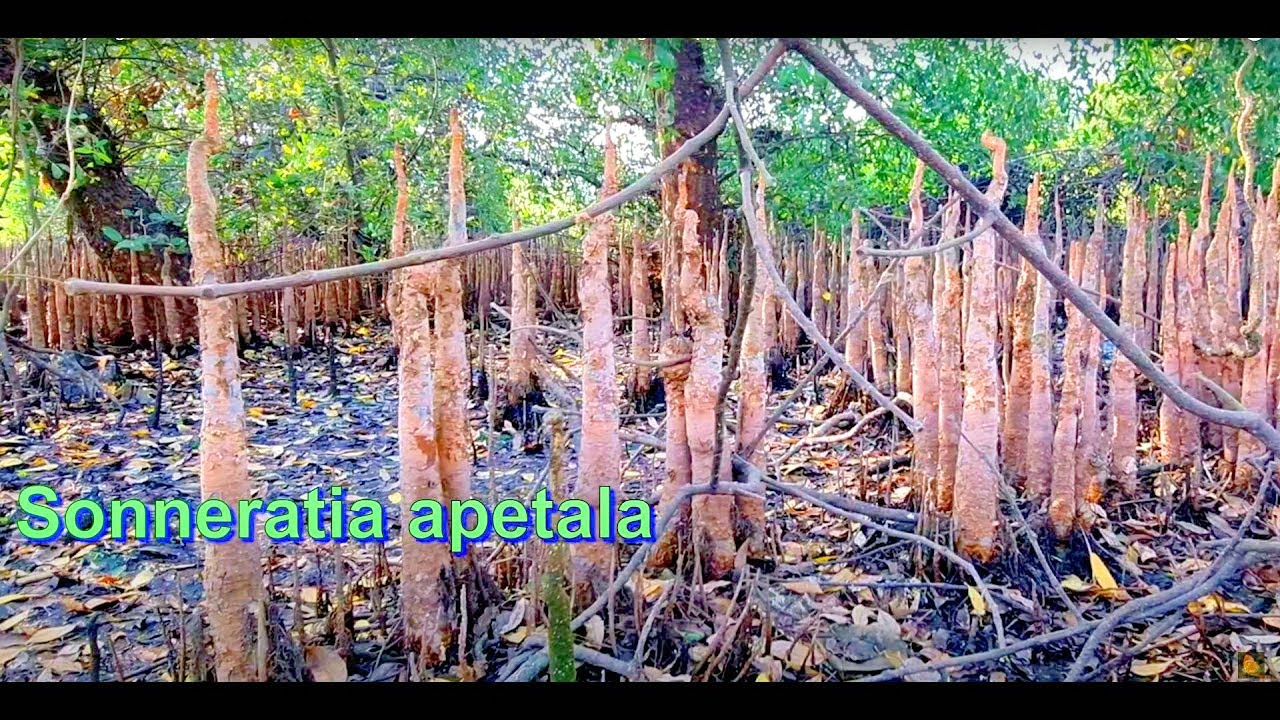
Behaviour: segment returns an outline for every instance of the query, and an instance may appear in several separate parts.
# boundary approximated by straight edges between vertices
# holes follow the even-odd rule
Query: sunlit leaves
[[[374,255],[385,252],[394,190],[389,154],[395,141],[405,147],[411,178],[410,220],[415,238],[430,246],[444,236],[447,110],[460,107],[467,129],[468,230],[475,235],[508,229],[516,215],[526,222],[555,217],[591,201],[599,191],[603,126],[614,121],[627,181],[656,161],[661,119],[654,95],[671,91],[680,38],[634,39],[434,39],[334,38],[335,67],[318,38],[137,40],[90,39],[86,75],[94,103],[120,137],[121,158],[111,158],[101,140],[78,131],[76,157],[83,167],[120,160],[134,180],[179,218],[185,213],[184,152],[201,123],[202,69],[216,64],[225,100],[221,119],[228,147],[212,160],[212,181],[220,199],[220,227],[230,243],[252,237],[269,244],[292,232],[343,233],[351,222],[361,227]],[[896,40],[823,39],[830,55],[981,184],[989,162],[977,139],[988,128],[1004,136],[1010,145],[1011,208],[1021,203],[1018,186],[1037,171],[1073,187],[1067,214],[1090,199],[1099,178],[1149,192],[1162,185],[1171,209],[1193,202],[1203,150],[1215,149],[1218,188],[1234,153],[1231,123],[1238,106],[1230,80],[1244,53],[1239,40],[1039,40],[919,38]],[[770,206],[785,228],[796,233],[816,222],[834,234],[847,224],[854,207],[898,206],[907,195],[911,153],[800,59],[788,54],[742,106],[758,149],[778,182],[770,189]],[[1247,86],[1260,99],[1255,131],[1261,184],[1269,183],[1271,160],[1280,143],[1280,48],[1265,40]],[[79,39],[26,39],[27,58],[70,71],[79,60]],[[737,138],[730,132],[719,139],[722,195],[731,208],[737,195]],[[736,73],[745,77],[770,46],[769,39],[732,39]],[[717,43],[701,38],[708,82],[718,89],[722,81]],[[25,215],[25,193],[10,193],[0,216],[4,228]],[[656,222],[656,205],[647,199],[623,213],[648,225]],[[20,131],[30,133],[28,117],[59,111],[28,98]],[[0,158],[11,156],[6,122],[0,130]],[[925,191],[936,198],[944,188],[930,176]],[[55,180],[68,174],[64,163],[48,167]],[[48,190],[37,201],[53,202]]]

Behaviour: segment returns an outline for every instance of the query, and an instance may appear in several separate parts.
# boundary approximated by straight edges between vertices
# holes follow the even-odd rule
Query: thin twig
[[[955,239],[934,245],[925,247],[898,249],[880,249],[864,245],[855,250],[858,254],[876,257],[886,257],[899,258],[928,256],[943,252],[963,245],[975,239],[991,228],[993,223],[989,218],[983,218],[973,230]]]

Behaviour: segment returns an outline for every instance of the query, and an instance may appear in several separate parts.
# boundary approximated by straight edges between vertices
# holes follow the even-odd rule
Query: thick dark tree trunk
[[[337,46],[333,38],[319,38],[325,49],[330,76],[330,89],[339,134],[344,154],[344,161],[350,183],[349,197],[351,204],[349,211],[351,222],[349,229],[350,238],[357,248],[369,247],[378,252],[383,252],[382,241],[369,235],[366,231],[363,212],[354,190],[364,185],[364,174],[359,162],[359,157],[367,151],[356,147],[347,131],[347,112],[338,67],[339,54]]]
[[[675,137],[664,149],[664,155],[668,155],[712,122],[721,109],[723,98],[718,85],[707,80],[703,48],[697,40],[687,38],[680,41],[675,52],[677,66],[674,81],[674,123]],[[686,162],[688,189],[688,207],[699,213],[698,229],[701,243],[709,251],[713,246],[713,239],[721,227],[721,204],[716,173],[718,157],[717,143],[712,142],[705,145]]]
[[[119,157],[119,139],[96,108],[90,102],[78,102],[78,112],[85,116],[84,125],[94,138],[105,140],[109,161],[88,167],[82,162],[78,170],[91,179],[74,190],[68,200],[68,209],[74,219],[75,227],[116,277],[130,277],[130,252],[115,252],[114,243],[103,231],[109,227],[124,237],[163,234],[172,237],[186,237],[186,229],[161,217],[155,199],[128,179]],[[53,173],[54,162],[66,168],[68,154],[65,141],[66,104],[70,98],[70,84],[60,73],[44,65],[25,63],[23,72],[25,81],[36,93],[35,102],[47,104],[58,109],[58,115],[38,113],[33,114],[38,136],[38,154],[41,160],[41,172],[58,195],[66,189],[66,172]],[[160,264],[165,261],[162,251],[139,253],[138,259],[143,283],[161,285]],[[190,255],[170,254],[173,281],[177,284],[188,284]],[[0,46],[0,84],[11,85],[15,64],[11,48],[7,44]],[[194,303],[180,302],[178,307],[185,327],[194,320]]]

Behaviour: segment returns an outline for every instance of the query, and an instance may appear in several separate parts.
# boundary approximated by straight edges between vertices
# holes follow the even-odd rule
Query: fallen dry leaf
[[[826,659],[820,645],[812,645],[803,641],[775,640],[770,644],[770,655],[785,662],[787,667],[793,671],[801,671],[806,667],[815,668],[824,663]]]
[[[28,638],[28,644],[34,645],[52,642],[61,638],[77,628],[75,624],[68,624],[60,626],[38,630]]]
[[[783,558],[785,563],[799,563],[805,558],[805,548],[803,544],[796,542],[786,541],[782,543]]]
[[[1094,583],[1103,590],[1116,590],[1119,586],[1102,559],[1096,554],[1091,549],[1089,553],[1091,570]]]
[[[1073,574],[1062,579],[1061,584],[1064,589],[1074,592],[1083,593],[1091,591],[1094,587],[1092,584],[1088,583],[1077,576]]]
[[[1141,677],[1157,677],[1173,666],[1174,661],[1170,660],[1169,661],[1151,662],[1142,662],[1136,661],[1131,665],[1130,670],[1132,673]]]
[[[24,621],[31,615],[31,610],[27,609],[20,612],[1,622],[0,623],[0,632],[6,632],[16,627]]]
[[[856,582],[859,580],[859,576],[853,571],[847,567],[842,569],[838,572],[832,575],[828,580],[832,583],[848,584]]]
[[[327,646],[307,646],[305,650],[305,664],[316,682],[346,682],[348,676],[346,663],[335,648]]]
[[[21,647],[0,647],[0,671],[12,660],[26,651],[26,649]]]
[[[154,572],[148,568],[145,568],[135,576],[129,583],[128,588],[135,590],[139,590],[145,588],[154,578]]]
[[[1259,677],[1266,674],[1266,669],[1254,658],[1252,654],[1244,654],[1241,659],[1240,670],[1241,674],[1250,677]]]
[[[802,580],[782,583],[782,587],[788,590],[799,594],[820,595],[824,592],[823,588],[815,582],[811,580]]]
[[[1232,613],[1250,613],[1249,608],[1237,602],[1226,600],[1216,593],[1212,593],[1188,604],[1188,612],[1195,614]]]
[[[56,674],[62,675],[69,674],[78,673],[84,670],[82,663],[78,660],[72,657],[66,656],[60,654],[48,660],[41,659],[41,663],[44,668],[51,670]]]
[[[642,578],[642,593],[646,601],[653,602],[659,598],[666,588],[666,587],[674,581],[670,579],[663,580],[659,579]]]
[[[985,599],[980,591],[975,586],[968,586],[968,597],[973,608],[974,615],[983,616],[987,613],[987,605]]]
[[[603,619],[598,615],[593,615],[585,624],[586,637],[587,643],[590,647],[598,649],[602,647],[605,633],[605,625]]]

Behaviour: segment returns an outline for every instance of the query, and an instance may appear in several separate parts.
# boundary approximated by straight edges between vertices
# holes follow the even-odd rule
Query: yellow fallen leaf
[[[11,457],[6,457],[0,460],[0,469],[4,469],[19,466],[24,464],[24,461],[19,457],[13,456]]]
[[[1114,590],[1118,588],[1118,585],[1105,564],[1099,556],[1090,550],[1090,564],[1094,582],[1100,588],[1104,590]]]
[[[1246,606],[1237,602],[1226,600],[1222,604],[1222,612],[1227,613],[1249,613],[1252,611]]]
[[[392,503],[397,505],[401,503],[402,499],[401,493],[397,491],[398,492],[392,492],[388,497],[388,501]]]
[[[22,601],[30,598],[32,596],[21,593],[12,593],[4,596],[0,596],[0,605],[4,605],[9,603]]]
[[[674,580],[665,580],[642,578],[642,593],[646,601],[651,602],[656,602],[659,598],[666,588]]]
[[[1077,576],[1073,574],[1062,579],[1061,584],[1063,588],[1070,591],[1080,593],[1089,592],[1094,586],[1086,582]]]
[[[755,677],[755,682],[771,682],[768,673],[762,672]]]
[[[1211,594],[1190,602],[1187,604],[1187,611],[1193,615],[1197,615],[1215,612],[1219,606],[1217,595]]]
[[[1248,607],[1240,603],[1227,600],[1214,592],[1188,604],[1188,611],[1194,614],[1235,613],[1247,613],[1251,612]]]
[[[129,584],[130,589],[138,590],[147,587],[154,578],[154,572],[147,568],[145,568],[132,579]]]
[[[33,464],[33,466],[21,472],[24,472],[28,474],[40,472],[45,472],[58,469],[59,465],[58,464],[48,463],[47,461],[41,464]]]
[[[521,644],[528,634],[528,630],[526,626],[522,626],[513,631],[505,634],[502,637],[508,642],[514,644]]]
[[[1132,664],[1130,669],[1132,673],[1141,677],[1157,677],[1163,673],[1174,664],[1174,661],[1149,662],[1140,662],[1136,661]]]
[[[983,616],[987,613],[987,605],[985,599],[980,591],[975,586],[968,586],[968,597],[973,607],[974,615]]]
[[[1240,669],[1241,673],[1249,677],[1258,677],[1264,675],[1266,672],[1265,668],[1250,654],[1245,654],[1242,659]]]

